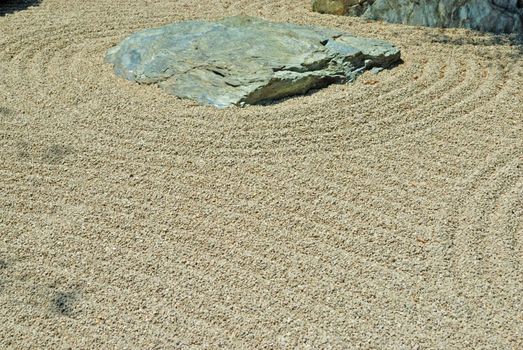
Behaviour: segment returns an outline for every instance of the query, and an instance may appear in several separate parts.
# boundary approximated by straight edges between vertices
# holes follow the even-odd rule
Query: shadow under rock
[[[523,34],[498,34],[480,33],[482,35],[453,38],[445,34],[437,35],[431,35],[431,41],[434,43],[453,45],[494,46],[499,45],[507,45],[512,46],[515,50],[515,54],[517,59],[523,58]]]
[[[0,0],[0,17],[4,16],[8,14],[27,9],[29,7],[38,5],[41,1],[42,0]]]

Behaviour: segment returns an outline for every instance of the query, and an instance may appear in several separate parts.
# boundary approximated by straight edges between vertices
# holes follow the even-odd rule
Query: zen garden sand
[[[150,0],[43,0],[39,5],[0,16],[0,348],[147,349],[519,349],[523,348],[523,79],[522,48],[513,39],[458,29],[434,29],[372,22],[357,18],[312,13],[309,0],[170,1]],[[322,26],[392,43],[401,49],[403,64],[377,75],[366,72],[353,83],[337,85],[270,105],[219,109],[171,96],[156,86],[141,85],[118,78],[104,59],[106,51],[134,32],[192,18],[209,20],[235,15],[257,16],[273,21]]]

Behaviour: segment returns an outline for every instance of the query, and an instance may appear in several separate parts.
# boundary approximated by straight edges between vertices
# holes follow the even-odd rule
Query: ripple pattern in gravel
[[[0,325],[0,348],[263,348],[500,349],[523,348],[523,93],[523,54],[517,41],[462,30],[419,28],[311,13],[308,0],[172,1],[148,0],[44,0],[0,3]],[[272,105],[220,110],[170,96],[153,86],[141,86],[117,78],[103,59],[105,51],[133,32],[179,20],[216,18],[239,14],[259,16],[272,20],[331,27],[363,36],[391,41],[402,49],[403,65],[376,75],[366,73],[352,85],[338,85]]]

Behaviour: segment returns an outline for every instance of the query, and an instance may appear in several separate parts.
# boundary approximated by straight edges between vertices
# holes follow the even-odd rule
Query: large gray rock
[[[292,95],[304,93],[313,88],[319,88],[331,84],[351,81],[364,70],[376,67],[390,67],[400,59],[400,51],[391,44],[376,40],[359,38],[334,30],[283,23],[274,23],[255,18],[241,16],[226,18],[217,22],[195,21],[180,22],[155,29],[150,29],[135,33],[107,52],[106,60],[113,64],[116,74],[129,80],[149,84],[157,84],[170,93],[179,97],[193,99],[201,103],[222,107],[237,105],[261,103]]]
[[[523,33],[523,0],[390,0],[313,0],[313,10],[322,13],[353,15],[361,15],[366,19],[384,20],[389,22],[436,27],[461,27],[476,30],[498,33]]]
[[[370,19],[382,19],[390,22],[437,27],[460,27],[483,31],[498,33],[523,33],[523,3],[519,0],[421,0],[417,1],[405,0],[376,0],[366,11],[363,16]]]

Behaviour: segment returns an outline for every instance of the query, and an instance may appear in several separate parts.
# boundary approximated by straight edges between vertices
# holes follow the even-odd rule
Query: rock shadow
[[[42,0],[7,0],[3,1],[0,1],[0,17],[29,8],[29,7],[38,5],[41,1]]]
[[[489,46],[508,45],[515,49],[514,55],[519,57],[512,57],[520,59],[523,58],[523,34],[496,34],[480,33],[484,35],[474,36],[451,37],[444,34],[435,34],[430,36],[431,42],[436,43],[461,46],[462,45],[485,46]]]
[[[0,115],[7,116],[9,116],[13,114],[13,111],[10,109],[6,107],[0,106]]]
[[[63,162],[65,158],[73,152],[73,150],[70,146],[55,144],[47,148],[42,156],[42,160],[46,162],[51,164],[55,164]]]
[[[56,292],[52,300],[52,306],[55,312],[63,316],[73,317],[75,311],[75,304],[77,303],[78,297],[77,293],[73,292]]]
[[[3,259],[0,258],[0,294],[2,294],[5,288],[6,282],[7,284],[7,279],[5,279],[4,272],[9,266],[7,261]]]

